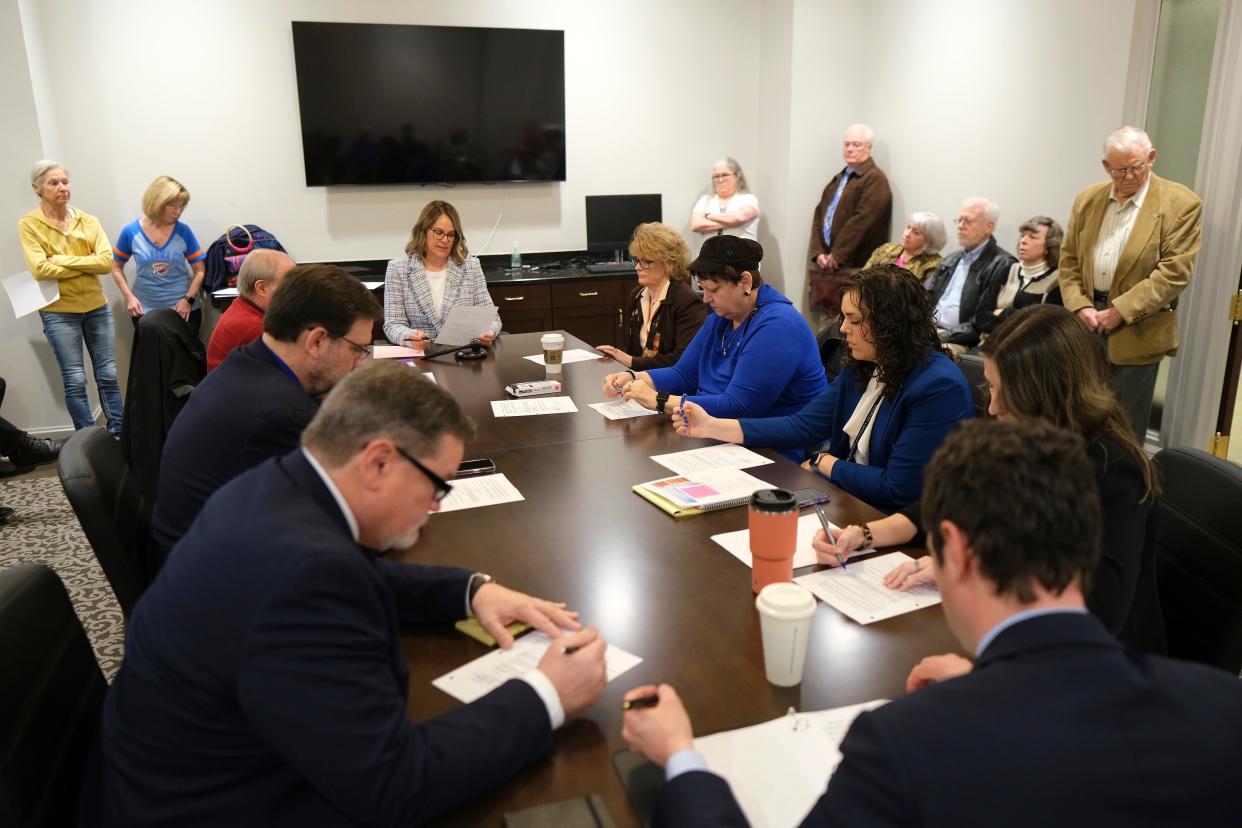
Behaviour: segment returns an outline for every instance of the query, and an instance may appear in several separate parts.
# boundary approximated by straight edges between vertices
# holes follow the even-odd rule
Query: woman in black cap
[[[624,396],[660,413],[671,412],[688,399],[713,416],[726,418],[783,416],[797,412],[827,386],[813,332],[791,301],[763,281],[758,268],[764,252],[760,244],[750,239],[724,235],[706,239],[698,258],[689,265],[703,290],[703,300],[713,311],[677,362],[669,367],[636,372],[632,370],[612,374],[604,379],[604,393],[609,397]]]

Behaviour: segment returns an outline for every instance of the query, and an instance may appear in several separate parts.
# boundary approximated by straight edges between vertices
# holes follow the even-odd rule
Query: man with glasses
[[[82,811],[89,824],[127,826],[155,824],[416,825],[482,793],[553,750],[553,730],[596,700],[605,685],[605,642],[594,628],[583,629],[566,606],[510,590],[480,572],[386,561],[384,551],[410,547],[445,493],[475,428],[450,395],[399,364],[376,362],[350,375],[333,390],[303,434],[301,448],[263,463],[226,485],[209,503],[139,604],[128,626],[125,662],[107,697],[95,753],[84,789]],[[506,648],[513,644],[504,624],[522,620],[555,639],[539,663],[476,701],[419,724],[408,718],[409,670],[398,633],[403,625],[452,622],[472,615]]]
[[[1076,196],[1061,253],[1059,276],[1064,306],[1077,313],[1088,329],[1106,337],[1115,388],[1141,442],[1146,436],[1160,360],[1177,351],[1178,336],[1176,316],[1177,298],[1188,284],[1200,246],[1201,200],[1187,187],[1151,174],[1157,154],[1147,133],[1134,127],[1123,127],[1110,134],[1104,145],[1102,165],[1111,180],[1086,187]]]
[[[999,215],[999,206],[984,197],[971,197],[964,200],[956,222],[957,236],[961,249],[945,258],[928,278],[927,285],[935,311],[937,325],[942,340],[957,353],[963,353],[980,342],[980,335],[975,321],[977,313],[991,314],[991,310],[979,301],[989,287],[1006,279],[1010,268],[1016,260],[1014,256],[1000,247],[993,235]]]
[[[152,575],[198,515],[208,498],[225,483],[265,460],[296,448],[302,431],[316,413],[319,399],[370,355],[373,324],[383,315],[378,301],[362,283],[342,269],[331,265],[301,265],[287,272],[263,316],[263,335],[236,349],[196,388],[171,428],[161,457],[158,494],[152,518]]]

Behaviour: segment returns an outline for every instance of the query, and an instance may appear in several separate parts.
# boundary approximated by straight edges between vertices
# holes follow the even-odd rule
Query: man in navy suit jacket
[[[803,826],[1130,825],[1236,825],[1242,808],[1238,771],[1242,766],[1242,682],[1214,668],[1128,653],[1084,608],[1082,585],[1099,555],[1100,518],[1091,466],[1079,438],[1038,421],[1011,423],[974,421],[950,435],[928,468],[922,515],[939,568],[938,578],[946,619],[965,648],[976,653],[975,665],[955,655],[929,657],[914,668],[907,682],[912,694],[857,717],[841,745],[842,761]],[[623,734],[632,746],[666,768],[667,783],[660,795],[654,821],[657,826],[740,826],[748,824],[724,780],[710,772],[693,748],[691,724],[673,687],[637,687],[628,697],[658,694],[657,707],[627,712]]]
[[[450,486],[473,426],[450,395],[401,365],[375,362],[341,381],[303,434],[302,448],[242,474],[211,498],[135,610],[127,631],[124,663],[106,698],[100,733],[83,789],[81,822],[93,825],[254,825],[285,826],[413,825],[475,796],[552,751],[554,728],[595,701],[605,684],[604,641],[593,628],[582,629],[564,605],[532,598],[463,569],[398,564],[380,558],[386,549],[409,547]],[[401,625],[461,619],[470,613],[506,648],[513,642],[503,625],[521,619],[556,639],[536,668],[474,702],[417,725],[407,718],[408,671],[398,636]]]
[[[317,410],[319,399],[369,354],[373,323],[383,314],[376,298],[361,282],[337,266],[323,265],[296,266],[285,276],[264,317],[264,335],[235,351],[200,383],[176,419],[166,441],[161,460],[159,492],[151,520],[156,561],[161,562],[190,526],[209,497],[225,483],[269,458],[283,455],[297,448],[300,435]]]

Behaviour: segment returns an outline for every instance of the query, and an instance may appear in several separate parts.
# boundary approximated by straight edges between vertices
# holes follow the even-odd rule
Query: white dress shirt
[[[1124,203],[1117,199],[1115,184],[1105,210],[1097,243],[1094,251],[1092,284],[1095,291],[1106,292],[1110,290],[1120,255],[1128,240],[1149,189],[1150,175],[1138,192]]]

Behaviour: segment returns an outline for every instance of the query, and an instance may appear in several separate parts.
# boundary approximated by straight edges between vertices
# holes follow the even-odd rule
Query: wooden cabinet
[[[551,289],[549,284],[489,285],[489,292],[499,309],[503,330],[509,333],[529,333],[549,330],[556,327],[553,323]]]
[[[593,345],[621,345],[625,300],[634,283],[634,277],[628,274],[614,279],[590,279],[555,281],[539,284],[520,283],[516,284],[496,283],[489,284],[489,292],[499,309],[503,330],[509,333],[526,333],[550,330],[563,330]]]

